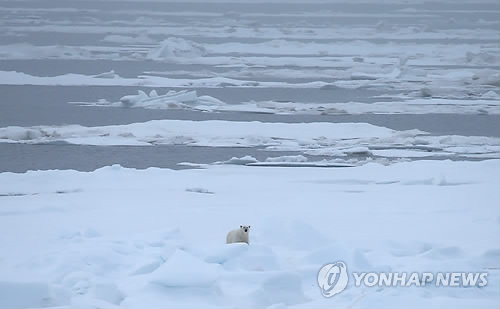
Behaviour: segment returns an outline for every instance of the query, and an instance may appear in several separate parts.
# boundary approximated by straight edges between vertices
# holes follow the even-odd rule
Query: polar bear
[[[233,230],[228,233],[226,239],[226,244],[242,242],[249,244],[249,232],[250,226],[240,225],[240,228],[238,229]]]

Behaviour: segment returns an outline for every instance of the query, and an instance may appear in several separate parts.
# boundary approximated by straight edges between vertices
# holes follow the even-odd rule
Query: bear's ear
[[[248,228],[252,227],[250,226],[249,224]]]

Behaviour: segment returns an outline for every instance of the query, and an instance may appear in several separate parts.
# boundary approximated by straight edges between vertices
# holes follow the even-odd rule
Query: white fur
[[[240,228],[231,231],[227,234],[226,241],[227,244],[234,243],[242,242],[249,244],[249,230],[250,226],[240,226]],[[245,233],[245,229],[247,230]]]

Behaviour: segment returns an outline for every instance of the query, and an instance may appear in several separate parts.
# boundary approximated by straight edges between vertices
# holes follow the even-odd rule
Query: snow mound
[[[276,275],[264,281],[260,287],[250,295],[250,298],[254,300],[254,306],[259,307],[268,307],[273,305],[290,306],[305,302],[308,300],[302,288],[302,281],[299,275],[292,272],[285,272]]]
[[[498,99],[500,98],[500,94],[492,90],[491,90],[489,91],[488,91],[482,94],[481,97],[487,99]]]
[[[155,90],[150,91],[149,95],[139,89],[137,95],[127,95],[122,97],[118,103],[111,103],[111,106],[120,107],[136,107],[152,109],[202,109],[200,110],[210,109],[210,106],[218,106],[225,105],[225,103],[215,98],[208,96],[198,96],[196,91],[186,91],[188,90],[176,91],[172,90],[163,95],[159,95]],[[102,104],[108,105],[110,103],[103,102]]]
[[[15,126],[10,126],[12,127],[8,127],[8,133],[7,130],[2,130],[4,131],[0,133],[0,139],[7,139],[21,141],[26,141],[35,140],[40,138],[44,136],[43,131],[31,129],[27,129]]]
[[[114,70],[111,70],[111,71],[98,74],[93,76],[95,78],[102,78],[109,79],[122,78],[119,75],[114,72]]]
[[[247,250],[238,255],[233,256],[232,258],[227,260],[223,265],[226,270],[230,270],[232,271],[236,270],[259,271],[268,271],[277,270],[280,268],[278,262],[274,253],[272,249],[266,246],[255,244],[248,245],[244,244],[243,246],[247,246],[249,248]],[[242,246],[239,243],[238,246]]]
[[[278,261],[274,252],[270,247],[264,245],[256,244],[247,245],[246,243],[235,243],[212,248],[212,252],[205,258],[205,262],[220,264],[225,271],[233,272],[244,271],[252,271],[262,272],[279,270],[280,268]]]
[[[247,155],[240,158],[236,157],[232,157],[231,159],[221,162],[216,162],[219,163],[223,164],[240,165],[246,165],[252,163],[258,163],[259,161],[255,158],[251,156]]]
[[[309,160],[304,156],[300,155],[296,155],[294,156],[286,156],[272,157],[268,157],[266,160],[266,162],[274,162],[278,163],[279,162],[306,162]]]
[[[150,51],[147,56],[148,59],[157,60],[167,60],[173,58],[193,58],[202,57],[208,54],[206,48],[199,44],[192,41],[181,38],[174,37],[170,37],[160,43],[160,46]]]
[[[150,275],[150,282],[169,287],[206,287],[212,285],[218,278],[220,274],[220,266],[216,264],[207,263],[184,251],[178,249],[170,257],[167,261]]]
[[[151,273],[160,267],[164,262],[160,257],[155,257],[157,258],[153,258],[143,261],[141,261],[130,274],[132,276],[138,275],[147,274]]]
[[[311,249],[323,246],[327,240],[324,236],[320,233],[311,225],[299,220],[286,220],[282,218],[278,218],[270,217],[262,221],[258,229],[259,233],[257,236],[260,240],[260,235],[265,236],[261,241],[267,245],[293,249],[301,248],[306,249]]]
[[[196,91],[170,91],[164,95],[159,96],[155,90],[152,90],[148,96],[143,90],[138,90],[138,95],[128,95],[121,98],[120,101],[123,106],[132,107],[130,106],[141,107],[158,107],[159,105],[176,106],[179,104],[193,102],[197,100],[197,95]]]
[[[206,257],[205,261],[209,263],[216,263],[222,265],[232,259],[241,255],[249,251],[249,245],[242,243],[234,243],[229,245],[224,245],[213,248],[211,253]]]

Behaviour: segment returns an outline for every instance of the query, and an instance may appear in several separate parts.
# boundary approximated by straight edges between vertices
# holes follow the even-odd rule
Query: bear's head
[[[249,226],[241,225],[240,226],[240,231],[241,229],[244,233],[248,233],[249,228],[250,230],[250,224]]]

